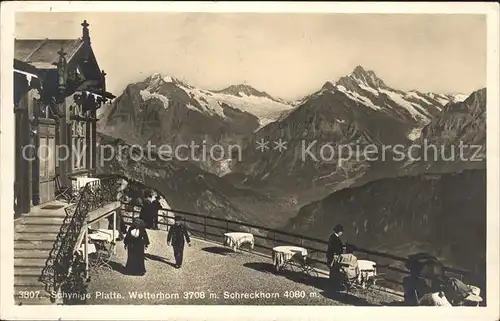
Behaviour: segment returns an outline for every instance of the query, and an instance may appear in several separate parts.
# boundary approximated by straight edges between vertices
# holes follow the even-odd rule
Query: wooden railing
[[[229,232],[249,232],[253,234],[255,239],[255,250],[261,253],[271,255],[273,247],[281,245],[292,245],[304,247],[309,251],[311,260],[317,268],[327,271],[326,254],[328,242],[324,240],[273,229],[253,224],[173,209],[161,208],[158,213],[160,226],[167,227],[173,225],[175,215],[181,216],[189,230],[194,236],[219,243],[223,242],[223,234]],[[349,244],[354,250],[355,255],[360,259],[370,260],[376,262],[378,271],[383,275],[380,285],[402,291],[402,279],[410,273],[404,266],[408,258],[387,253],[360,248]],[[480,279],[475,275],[467,271],[450,267],[444,267],[447,275],[457,277],[467,283],[482,286]],[[136,204],[122,203],[122,215],[127,223],[140,214],[141,206]],[[169,212],[174,214],[169,216]]]

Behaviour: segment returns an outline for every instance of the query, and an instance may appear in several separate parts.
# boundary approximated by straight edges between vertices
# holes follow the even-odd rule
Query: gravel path
[[[400,298],[380,291],[373,291],[351,295],[328,294],[323,290],[326,277],[308,280],[296,274],[274,274],[271,259],[260,255],[246,252],[240,253],[233,253],[219,244],[193,239],[191,248],[186,246],[182,269],[175,269],[172,265],[174,261],[172,248],[166,246],[166,231],[148,231],[151,242],[147,256],[146,265],[147,273],[143,276],[135,276],[127,275],[123,267],[126,261],[126,252],[121,241],[117,245],[117,254],[112,260],[112,270],[104,269],[92,271],[88,292],[90,297],[86,304],[201,304],[206,305],[210,304],[281,305],[386,305]]]

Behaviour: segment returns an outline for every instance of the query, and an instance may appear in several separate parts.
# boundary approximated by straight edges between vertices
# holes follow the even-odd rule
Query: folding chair
[[[94,243],[96,250],[95,256],[92,261],[91,265],[93,269],[103,269],[101,268],[113,269],[109,263],[113,256],[115,250],[116,244],[114,241],[109,242],[105,242],[99,241],[98,242],[94,241]]]
[[[55,183],[56,192],[55,193],[55,198],[57,199],[61,199],[61,198],[69,203],[73,200],[72,188],[68,187],[62,186],[59,174],[57,174],[54,179]]]
[[[286,264],[291,271],[302,273],[305,277],[310,278],[318,278],[319,275],[315,268],[312,266],[312,262],[309,257],[315,252],[311,251],[307,255],[303,255],[299,252],[294,255]]]

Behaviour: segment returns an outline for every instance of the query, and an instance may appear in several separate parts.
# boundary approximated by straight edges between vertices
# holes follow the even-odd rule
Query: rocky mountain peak
[[[245,84],[238,84],[236,85],[232,85],[219,91],[217,92],[219,92],[236,96],[240,97],[244,95],[249,96],[266,97],[274,100],[275,99],[268,94],[266,92],[260,91],[249,85]]]
[[[146,83],[149,90],[154,89],[166,84],[181,85],[185,86],[186,87],[190,87],[189,85],[182,81],[177,78],[168,75],[164,75],[160,73],[155,73],[145,79],[143,83]]]
[[[322,87],[321,89],[324,90],[334,90],[336,89],[335,84],[335,83],[331,81],[327,81]]]
[[[373,70],[365,70],[362,66],[358,65],[348,77],[374,88],[382,88],[386,87],[386,85],[383,80],[378,77]]]
[[[340,78],[336,83],[337,86],[341,86],[351,91],[358,91],[359,88],[371,88],[377,90],[381,88],[388,88],[384,81],[377,76],[374,71],[364,69],[363,67],[358,65],[351,73],[345,76]]]

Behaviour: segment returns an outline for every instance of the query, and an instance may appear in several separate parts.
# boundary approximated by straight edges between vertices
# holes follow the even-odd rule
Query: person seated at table
[[[442,280],[442,291],[448,299],[452,306],[474,305],[478,305],[482,300],[480,296],[480,289],[476,288],[477,292],[475,293],[474,289],[455,277],[444,277]]]
[[[124,246],[127,251],[127,257],[126,268],[130,274],[135,275],[143,275],[146,273],[145,264],[145,251],[148,247],[150,243],[148,235],[146,230],[144,226],[144,222],[140,219],[136,219],[132,224],[129,229],[125,237],[124,242]]]
[[[405,304],[409,306],[415,306],[419,305],[419,300],[426,294],[438,293],[442,291],[443,281],[445,277],[443,264],[435,257],[427,253],[418,253],[409,255],[405,266],[409,270],[409,275],[403,278],[403,284]]]

